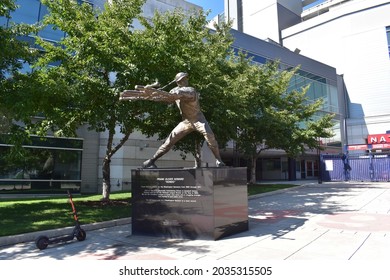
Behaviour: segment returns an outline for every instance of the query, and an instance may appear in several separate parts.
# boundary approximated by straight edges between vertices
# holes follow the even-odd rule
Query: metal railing
[[[321,165],[321,176],[323,181],[357,181],[366,182],[370,181],[379,182],[386,182],[390,181],[390,153],[360,153],[362,154],[339,155],[320,155]]]

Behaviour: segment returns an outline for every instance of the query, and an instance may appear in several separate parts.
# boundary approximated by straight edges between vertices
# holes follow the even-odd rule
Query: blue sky
[[[186,1],[197,5],[203,7],[204,11],[211,10],[209,15],[208,17],[209,19],[213,18],[220,13],[222,13],[224,10],[224,0],[186,0]]]
[[[209,15],[209,19],[213,18],[215,16],[224,11],[224,0],[187,0],[185,1],[190,2],[202,7],[205,11],[207,10],[211,10],[210,14]],[[319,3],[326,1],[324,0],[319,0],[309,6],[315,5]],[[260,1],[262,0],[258,0],[256,1]]]

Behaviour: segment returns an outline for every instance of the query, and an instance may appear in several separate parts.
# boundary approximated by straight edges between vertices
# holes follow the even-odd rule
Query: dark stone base
[[[224,237],[248,230],[248,201],[246,179],[246,168],[234,168],[224,167],[219,168],[177,169],[140,169],[132,171],[132,234],[137,235],[143,235],[162,236],[174,238],[207,239],[217,240]]]

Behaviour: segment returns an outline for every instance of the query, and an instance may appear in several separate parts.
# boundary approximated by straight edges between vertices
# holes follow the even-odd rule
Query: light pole
[[[322,157],[320,153],[320,138],[318,138],[317,154],[318,158],[318,184],[322,184]]]

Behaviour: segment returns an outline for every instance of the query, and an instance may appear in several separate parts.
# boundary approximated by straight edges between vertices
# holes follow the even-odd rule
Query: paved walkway
[[[104,228],[87,230],[87,239],[81,242],[73,241],[63,244],[50,245],[47,249],[41,251],[36,248],[34,242],[19,243],[0,247],[0,260],[22,260],[26,259],[55,260],[165,260],[283,260],[342,260],[379,261],[390,260],[390,183],[330,183],[318,184],[314,182],[282,192],[272,193],[249,198],[249,230],[218,241],[170,239],[136,236],[131,236],[131,225],[127,223]]]

